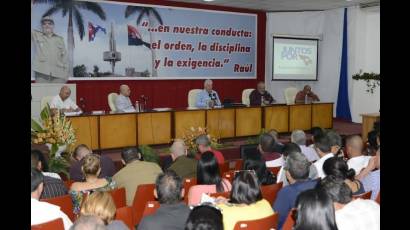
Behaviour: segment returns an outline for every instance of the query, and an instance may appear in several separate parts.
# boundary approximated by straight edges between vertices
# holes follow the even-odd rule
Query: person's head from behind
[[[113,199],[109,192],[96,191],[87,196],[87,197],[83,203],[80,211],[81,215],[93,215],[99,217],[104,223],[106,225],[113,221],[115,216],[116,211],[116,207]]]
[[[377,150],[379,146],[378,142],[377,138],[378,140],[378,132],[374,130],[373,130],[369,132],[368,133],[368,137],[367,142],[370,148],[374,151],[376,151]]]
[[[126,97],[129,97],[131,92],[130,88],[128,87],[130,86],[123,84],[125,85],[121,85],[120,88],[120,94]]]
[[[212,150],[211,149],[211,143],[210,138],[205,134],[201,134],[203,135],[200,135],[196,138],[195,143],[196,143],[198,147],[198,151],[201,153]]]
[[[51,36],[53,34],[54,28],[54,21],[50,16],[46,16],[41,19],[41,22],[42,32],[49,36]]]
[[[84,160],[82,166],[82,170],[83,174],[86,179],[92,177],[98,177],[101,171],[101,165],[100,156],[95,154],[90,154],[86,156],[85,155]]]
[[[140,160],[141,158],[141,154],[139,148],[135,147],[128,147],[130,148],[126,148],[122,149],[121,153],[122,163],[125,165],[130,163],[136,160]]]
[[[211,93],[213,88],[213,84],[212,80],[208,79],[204,81],[204,89],[209,93]]]
[[[175,161],[178,157],[182,156],[186,156],[187,154],[187,148],[183,140],[181,139],[175,139],[173,143],[170,148],[172,160]]]
[[[279,138],[279,134],[277,130],[273,129],[272,129],[267,133],[269,134],[274,138],[275,142],[278,142]]]
[[[297,152],[293,153],[292,153],[287,156],[284,169],[286,170],[286,177],[288,180],[290,184],[292,184],[298,181],[302,181],[308,179],[309,175],[309,172],[311,164],[308,160],[305,155]]]
[[[295,143],[290,142],[286,144],[285,143],[283,150],[282,149],[282,154],[285,160],[286,160],[287,156],[292,153],[296,153],[294,152],[300,153],[302,152],[300,147],[299,145]]]
[[[208,151],[201,154],[200,160],[198,161],[197,168],[197,184],[202,185],[216,185],[217,191],[218,192],[223,192],[222,179],[220,176],[220,172],[219,167],[217,160],[212,152]]]
[[[339,150],[342,146],[342,139],[340,135],[338,133],[333,130],[329,130],[325,132],[329,140],[331,147],[331,151],[333,154],[337,154]]]
[[[154,191],[154,195],[158,198],[160,204],[174,204],[179,203],[184,194],[183,183],[181,177],[180,177],[172,170],[167,170],[163,173],[162,173],[157,177],[156,182],[156,187]]]
[[[262,195],[257,177],[252,171],[240,171],[234,175],[236,176],[233,181],[232,188],[230,196],[230,202],[238,204],[245,204],[249,205],[257,202],[262,200]]]
[[[31,168],[31,197],[38,200],[40,197],[43,190],[43,180],[44,176],[43,175],[39,170],[35,168]]]
[[[265,83],[263,81],[259,81],[261,82],[258,82],[257,86],[257,90],[262,94],[264,94],[265,90]]]
[[[294,130],[291,134],[291,142],[295,143],[301,146],[302,145],[306,145],[306,135],[304,131],[300,130]]]
[[[243,164],[243,170],[252,170],[256,173],[259,183],[263,183],[263,178],[267,172],[266,164],[259,154],[251,155],[246,158]]]
[[[328,136],[325,134],[321,134],[323,135],[318,135],[315,139],[314,148],[318,154],[320,158],[329,153],[331,153],[331,143]]]
[[[91,149],[86,145],[85,144],[81,144],[79,145],[75,148],[75,149],[73,153],[73,156],[76,160],[80,161],[81,160],[87,155],[92,153]]]
[[[310,131],[311,135],[312,135],[311,138],[311,139],[314,144],[316,136],[323,134],[323,129],[319,127],[312,127]]]
[[[206,205],[201,205],[193,208],[189,215],[186,223],[185,230],[223,230],[223,217],[221,211],[213,207]]]
[[[69,87],[68,86],[65,86],[61,87],[59,95],[62,100],[63,101],[64,101],[68,98],[70,97],[71,93],[71,91]]]
[[[336,210],[340,208],[342,206],[352,201],[352,191],[348,186],[343,179],[337,178],[333,176],[327,176],[319,182],[316,187],[319,189],[322,189],[329,195],[333,202]]]
[[[363,145],[363,143],[362,138],[358,135],[352,135],[346,138],[346,150],[349,157],[350,158],[360,156],[362,155]]]
[[[307,93],[305,94],[311,93],[311,87],[309,85],[305,85],[303,89],[304,93]]]
[[[331,175],[337,178],[344,179],[342,180],[348,179],[352,181],[356,180],[355,179],[355,174],[356,174],[354,169],[349,169],[348,165],[347,164],[342,158],[338,157],[333,157],[329,158],[324,162],[323,166],[323,170],[324,172],[327,176]]]
[[[297,215],[296,222],[294,228],[296,230],[314,229],[317,230],[337,230],[334,206],[332,201],[328,194],[324,191],[319,189],[312,189],[301,192],[297,198],[295,205],[297,209]]]
[[[263,154],[264,153],[272,153],[274,150],[275,142],[274,138],[270,134],[264,133],[259,138],[259,143],[258,147],[259,151]]]
[[[103,222],[99,217],[91,215],[83,215],[76,219],[76,220],[70,228],[70,230],[103,230],[107,229]]]
[[[48,165],[46,160],[45,157],[41,151],[36,149],[32,149],[31,152],[31,167],[34,168],[35,168],[41,171],[48,172]]]

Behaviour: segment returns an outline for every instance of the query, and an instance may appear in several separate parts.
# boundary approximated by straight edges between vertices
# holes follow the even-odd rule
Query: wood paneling
[[[159,113],[142,113],[137,115],[138,123],[138,145],[160,144],[169,143],[171,140],[171,112],[163,112]]]
[[[122,114],[120,115],[110,115],[100,116],[100,137],[101,145],[100,145],[102,149],[111,148],[118,148],[128,146],[137,146],[136,139],[137,130],[136,123],[136,114]]]
[[[204,110],[194,110],[192,111],[179,111],[175,112],[174,122],[175,126],[175,137],[178,138],[182,138],[183,134],[191,127],[196,127],[194,128],[201,127],[205,128],[205,121],[206,111]]]
[[[208,132],[214,136],[218,138],[225,138],[234,137],[235,135],[235,109],[218,109],[216,110],[208,110],[207,113],[207,124]]]
[[[309,130],[312,126],[311,127],[312,122],[311,115],[312,117],[311,108],[311,104],[300,104],[298,105],[290,105],[289,108],[289,131],[291,132],[296,129],[301,130]]]
[[[270,131],[268,130],[274,129],[278,131],[279,132],[288,132],[289,130],[289,107],[285,105],[283,106],[264,107],[265,113],[265,118],[264,116],[265,122],[265,130]]]
[[[75,129],[77,140],[74,146],[76,146],[80,144],[85,144],[94,150],[95,149],[99,149],[99,145],[98,140],[99,142],[98,133],[98,116],[82,116],[78,117],[68,117],[71,122],[74,129]]]
[[[236,117],[236,136],[244,136],[257,135],[260,133],[261,129],[261,121],[262,117],[261,112],[261,108],[259,107],[255,107],[257,108],[241,108],[235,109]]]
[[[373,131],[374,122],[378,120],[380,117],[380,113],[373,113],[369,114],[361,114],[362,118],[362,137],[363,141],[367,141],[368,131],[369,133],[372,129]]]
[[[332,128],[333,124],[333,104],[331,103],[327,104],[323,103],[324,104],[312,104],[312,127],[317,127],[326,128],[324,129]]]

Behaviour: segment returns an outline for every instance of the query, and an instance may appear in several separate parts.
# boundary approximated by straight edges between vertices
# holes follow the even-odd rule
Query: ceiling
[[[172,1],[181,2],[197,3],[204,4],[215,5],[232,7],[250,9],[266,11],[295,11],[318,10],[323,10],[332,9],[350,6],[362,4],[373,3],[380,3],[380,0],[353,0],[349,1],[345,0],[215,0],[211,2],[206,2],[202,0],[174,0]]]

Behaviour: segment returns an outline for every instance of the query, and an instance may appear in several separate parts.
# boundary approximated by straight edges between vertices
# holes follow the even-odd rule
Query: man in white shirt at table
[[[80,112],[81,110],[71,98],[70,99],[71,92],[70,88],[65,85],[60,89],[60,93],[53,98],[50,103],[50,108],[54,114],[57,110],[61,110],[64,114],[64,112]]]
[[[213,84],[212,80],[208,79],[204,81],[204,90],[201,91],[197,96],[196,107],[203,108],[210,107],[208,108],[213,108],[216,106],[221,106],[221,103],[217,92],[212,89],[213,88]]]
[[[115,104],[116,109],[120,112],[136,112],[136,110],[132,104],[130,98],[129,98],[131,91],[128,85],[121,85],[120,88],[120,95],[116,97]]]

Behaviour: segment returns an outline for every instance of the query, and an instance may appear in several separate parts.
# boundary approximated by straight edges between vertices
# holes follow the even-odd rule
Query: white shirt
[[[317,170],[318,176],[319,177],[323,179],[326,176],[323,170],[323,165],[325,161],[329,158],[334,157],[334,154],[333,153],[329,153],[325,155],[321,158],[317,160],[314,164],[314,166],[315,166]]]
[[[67,230],[72,226],[72,222],[65,213],[63,213],[60,209],[60,207],[46,202],[43,202],[33,198],[31,198],[31,225],[35,225],[47,222],[58,218],[62,218],[64,226],[64,229]]]
[[[60,179],[61,181],[61,177],[56,173],[50,172],[42,172],[42,173],[44,176],[48,176],[53,178]]]
[[[357,176],[360,172],[363,168],[367,167],[368,164],[371,157],[372,156],[365,156],[361,155],[361,156],[354,157],[349,159],[347,162],[349,169],[352,168],[355,170]]]
[[[278,167],[283,166],[285,162],[283,158],[283,156],[280,157],[280,158],[273,160],[264,162],[266,163],[266,167]]]
[[[61,97],[58,95],[57,95],[51,100],[50,104],[50,108],[63,109],[69,109],[71,108],[75,110],[79,107],[69,98],[68,98],[64,101],[62,101]]]
[[[131,102],[130,98],[125,96],[121,94],[116,98],[115,103],[115,105],[116,109],[120,112],[136,112],[136,111]]]
[[[335,215],[336,219],[336,223],[339,230],[380,230],[380,206],[376,202],[372,200],[357,199],[352,201],[347,204],[340,210],[336,210]]]
[[[315,149],[311,147],[307,147],[306,145],[299,145],[299,148],[300,146],[302,152],[310,162],[315,161],[319,159],[319,157]]]

